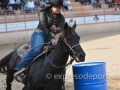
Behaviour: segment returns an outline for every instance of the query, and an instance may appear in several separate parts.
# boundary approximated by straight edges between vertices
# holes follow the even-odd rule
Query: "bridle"
[[[70,66],[74,60],[75,59],[77,61],[79,61],[78,56],[77,58],[76,54],[73,49],[74,48],[77,46],[79,46],[79,44],[76,44],[71,47],[64,36],[64,31],[63,31],[60,36],[60,37],[66,45],[67,46],[69,47],[70,51],[72,51],[72,58],[71,59],[66,65],[62,66],[57,66],[52,63],[46,56],[45,54],[46,59],[48,59],[48,60],[51,64],[53,66],[56,68],[64,68],[62,72],[58,73],[60,74],[63,74],[64,72],[65,70],[66,72],[67,66]],[[50,82],[52,83],[49,83],[47,87],[51,85],[55,79],[54,79]],[[46,90],[46,89],[47,88],[43,89]]]
[[[53,67],[58,68],[64,68],[72,64],[73,61],[76,60],[76,62],[79,62],[79,60],[77,56],[76,55],[76,54],[73,49],[74,48],[77,46],[79,46],[79,44],[76,44],[71,47],[64,36],[64,31],[63,31],[60,36],[59,38],[61,38],[65,44],[67,47],[68,45],[68,47],[72,53],[71,58],[71,59],[66,65],[62,66],[57,66],[50,61],[48,57],[47,59],[47,53],[45,54],[45,58],[50,62]]]
[[[74,48],[77,46],[81,46],[78,44],[76,44],[72,46],[71,47],[64,36],[64,31],[63,31],[60,36],[60,39],[61,37],[63,41],[66,45],[66,47],[67,45],[72,53],[73,60],[74,58],[78,63],[79,61],[79,60],[77,56],[76,55],[76,54],[73,49]]]
[[[60,37],[67,46],[69,47],[70,51],[72,51],[72,58],[71,59],[66,65],[62,66],[57,66],[50,61],[48,57],[47,59],[47,53],[45,54],[45,58],[50,62],[53,67],[58,68],[64,68],[59,74],[59,75],[64,73],[69,66],[71,65],[74,60],[75,60],[79,62],[79,60],[75,53],[76,52],[72,49],[75,48],[77,46],[79,46],[79,44],[76,44],[71,47],[64,36],[64,32],[62,32],[60,36]],[[47,87],[51,85],[54,81],[56,79],[53,79],[49,85]],[[45,90],[46,90],[46,89],[45,88]]]

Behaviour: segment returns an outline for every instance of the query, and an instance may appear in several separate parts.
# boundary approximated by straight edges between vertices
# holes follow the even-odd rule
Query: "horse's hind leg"
[[[11,87],[11,83],[13,80],[13,73],[15,72],[7,72],[6,83],[7,85],[6,90],[12,90]]]

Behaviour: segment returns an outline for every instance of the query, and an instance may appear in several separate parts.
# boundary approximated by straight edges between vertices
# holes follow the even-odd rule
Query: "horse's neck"
[[[53,52],[53,62],[58,65],[65,65],[67,62],[69,56],[69,52],[66,45],[65,44],[61,38],[60,38],[56,47],[54,51]]]

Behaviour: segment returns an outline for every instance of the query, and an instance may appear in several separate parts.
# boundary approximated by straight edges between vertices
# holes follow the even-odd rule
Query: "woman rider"
[[[40,18],[39,23],[37,29],[33,32],[30,43],[31,47],[32,48],[36,46],[37,47],[33,49],[24,57],[15,69],[16,74],[15,72],[14,77],[19,76],[20,73],[18,73],[22,68],[26,68],[31,61],[40,53],[44,46],[44,44],[41,43],[45,43],[46,43],[50,41],[51,41],[52,37],[53,38],[51,34],[51,32],[56,33],[60,33],[63,29],[65,22],[64,16],[60,13],[61,7],[63,5],[63,1],[62,3],[63,0],[52,0],[52,2],[47,3],[51,5],[50,6],[46,7],[45,8],[41,10],[40,14]],[[56,41],[54,40],[52,40],[52,44],[56,44]],[[36,45],[39,45],[41,46],[38,46]],[[41,45],[40,44],[41,44],[43,45]]]

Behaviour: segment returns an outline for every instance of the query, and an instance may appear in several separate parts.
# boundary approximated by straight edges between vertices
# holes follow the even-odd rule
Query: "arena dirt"
[[[80,42],[82,47],[86,53],[86,62],[101,61],[106,62],[107,75],[108,77],[107,81],[109,90],[120,90],[120,31],[114,31],[116,32],[111,32],[95,34],[91,35],[82,35],[81,38]],[[22,43],[20,43],[18,44],[0,45],[0,59],[7,55],[10,52],[17,46]],[[67,74],[66,74],[68,78],[66,78],[66,90],[74,90],[73,79],[69,76],[72,76],[72,67],[70,66],[67,70]],[[5,78],[6,76],[2,74],[0,74],[0,90],[5,90],[6,85],[5,82]],[[24,85],[21,84],[15,81],[13,83],[12,90],[21,90]],[[74,63],[76,63],[75,61]]]

